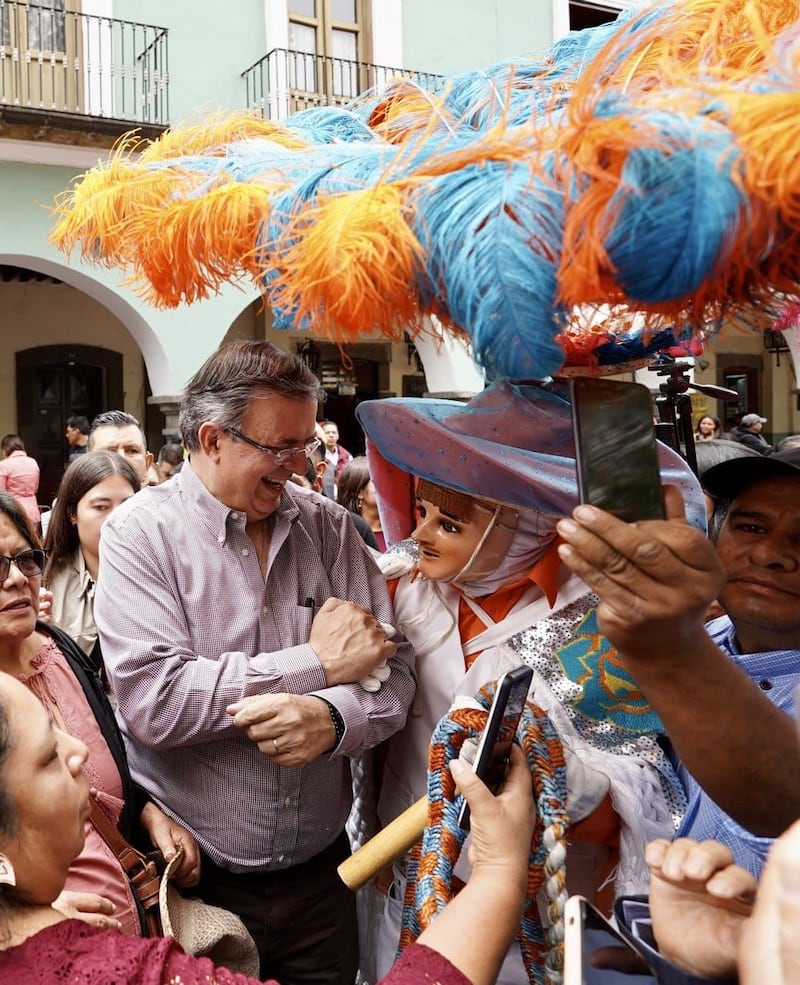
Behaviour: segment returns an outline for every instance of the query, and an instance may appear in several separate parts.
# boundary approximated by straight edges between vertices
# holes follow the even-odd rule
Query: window
[[[39,0],[38,4],[29,4],[27,12],[27,39],[29,48],[41,51],[56,52],[62,52],[66,50],[65,31],[65,0]]]
[[[366,88],[362,63],[368,61],[365,18],[369,0],[289,0],[289,47],[292,53],[289,75],[292,89],[319,95],[319,104],[347,102]]]

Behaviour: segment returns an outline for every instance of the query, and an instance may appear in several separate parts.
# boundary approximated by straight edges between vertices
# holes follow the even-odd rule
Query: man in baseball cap
[[[763,455],[768,455],[772,453],[774,447],[768,443],[761,433],[767,419],[755,413],[751,413],[743,416],[739,425],[731,430],[731,436],[737,441],[757,451]]]
[[[677,490],[666,488],[667,520],[630,525],[593,507],[578,506],[570,520],[558,523],[561,559],[599,595],[598,622],[651,705],[659,713],[673,746],[689,806],[677,835],[701,840],[714,839],[728,846],[736,862],[757,875],[772,840],[800,814],[800,755],[793,718],[794,692],[800,682],[800,448],[768,456],[728,460],[706,471],[702,482],[716,500],[711,543],[685,523]],[[705,624],[706,605],[716,597],[726,614]]]

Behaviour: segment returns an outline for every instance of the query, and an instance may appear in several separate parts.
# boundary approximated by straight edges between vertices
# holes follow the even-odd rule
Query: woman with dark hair
[[[9,492],[18,499],[25,509],[34,527],[40,523],[40,512],[37,500],[40,472],[38,463],[26,453],[25,446],[20,436],[15,434],[6,434],[0,444],[4,457],[0,464],[0,489]]]
[[[45,546],[48,556],[44,574],[44,584],[53,594],[52,622],[68,633],[100,671],[102,663],[93,611],[94,590],[98,575],[100,530],[104,522],[119,505],[140,489],[139,478],[130,463],[115,453],[99,451],[78,458],[70,465],[62,478],[46,535]]]
[[[136,940],[109,929],[67,919],[53,908],[75,857],[81,853],[90,800],[87,746],[57,727],[18,682],[0,673],[0,955],[0,985],[17,985],[21,982],[57,983],[113,981],[121,985],[215,982],[219,985],[260,985],[255,980],[214,965],[209,959],[187,956],[173,938]],[[515,932],[526,887],[528,855],[534,820],[530,776],[521,750],[514,748],[503,792],[497,798],[457,759],[452,770],[471,807],[473,872],[469,883],[402,956],[385,980],[386,985],[409,985],[428,980],[447,985],[492,985],[500,960]]]
[[[722,426],[719,418],[711,415],[705,415],[698,420],[694,436],[696,442],[700,443],[721,438],[722,436]]]
[[[338,480],[336,500],[342,506],[362,517],[367,523],[372,531],[379,550],[382,552],[386,550],[386,542],[382,531],[380,517],[378,511],[374,485],[371,479],[366,457],[360,456],[353,459],[342,471]]]
[[[46,555],[24,511],[13,497],[0,491],[0,671],[19,679],[39,700],[55,725],[81,740],[91,750],[92,760],[85,770],[93,790],[93,810],[103,812],[127,841],[144,846],[147,839],[169,859],[181,845],[185,855],[179,869],[179,885],[194,885],[200,876],[197,846],[189,832],[164,814],[130,778],[123,742],[97,672],[81,649],[61,630],[37,620],[42,572]],[[104,926],[117,925],[127,934],[142,934],[141,913],[119,859],[98,831],[93,819],[89,819],[84,847],[69,867],[65,890],[55,902],[62,913]],[[86,455],[76,465],[94,457]]]

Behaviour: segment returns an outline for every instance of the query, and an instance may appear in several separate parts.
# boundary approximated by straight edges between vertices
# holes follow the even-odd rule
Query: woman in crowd
[[[131,780],[120,733],[97,673],[82,650],[61,630],[37,621],[40,587],[45,555],[23,509],[12,496],[0,492],[0,671],[19,679],[38,698],[55,725],[87,744],[93,756],[85,771],[94,792],[94,808],[105,812],[127,841],[144,845],[145,835],[167,858],[175,854],[176,846],[182,846],[186,855],[179,868],[179,885],[194,885],[199,879],[199,856],[195,841],[184,828],[163,813]],[[63,913],[93,922],[113,920],[126,934],[141,934],[140,913],[121,863],[90,820],[84,847],[69,867],[65,890],[55,902]],[[94,453],[78,461],[88,463]]]
[[[381,522],[378,511],[374,484],[371,479],[366,457],[360,456],[355,458],[343,469],[338,480],[336,501],[349,510],[361,516],[368,524],[374,535],[379,551],[385,551],[386,543],[381,526]]]
[[[114,981],[118,985],[198,985],[212,981],[220,985],[256,985],[255,980],[214,967],[208,959],[187,957],[172,938],[140,940],[66,918],[50,905],[58,898],[75,857],[81,854],[89,808],[88,747],[57,728],[29,693],[8,675],[0,677],[0,984]],[[527,862],[533,823],[530,777],[521,752],[515,749],[504,791],[495,798],[462,763],[453,763],[453,773],[472,809],[472,877],[468,885],[404,955],[385,980],[392,985],[413,985],[426,979],[446,985],[492,985],[498,966],[518,924],[527,880]]]
[[[102,668],[102,660],[93,612],[94,593],[99,569],[99,547],[101,527],[115,508],[139,490],[139,480],[133,467],[116,453],[101,451],[79,457],[69,466],[61,481],[48,528],[45,545],[48,556],[43,579],[44,585],[53,593],[53,604],[50,621],[65,631],[81,648],[99,672]]]
[[[24,444],[19,435],[7,433],[0,444],[4,457],[0,464],[0,490],[9,492],[22,504],[34,528],[38,529],[40,514],[37,498],[40,474],[39,466],[35,459],[27,455]]]
[[[711,440],[722,438],[722,428],[720,420],[717,417],[709,415],[704,415],[697,423],[694,437],[696,442],[703,442]]]

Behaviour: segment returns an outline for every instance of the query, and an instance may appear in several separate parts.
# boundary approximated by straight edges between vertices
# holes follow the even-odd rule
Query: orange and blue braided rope
[[[566,898],[565,878],[566,834],[568,825],[566,768],[561,740],[547,715],[530,701],[526,703],[517,735],[531,769],[538,818],[532,839],[525,906],[517,939],[529,979],[533,985],[553,985],[560,981],[563,964],[563,905]],[[496,686],[490,682],[475,696],[483,709],[464,708],[452,710],[442,718],[433,733],[429,754],[428,791],[428,822],[423,837],[410,853],[399,951],[409,946],[453,897],[453,870],[467,834],[456,823],[462,796],[457,794],[448,763],[458,756],[464,740],[481,735]],[[547,894],[549,927],[546,934],[540,923],[536,897],[543,885]]]

